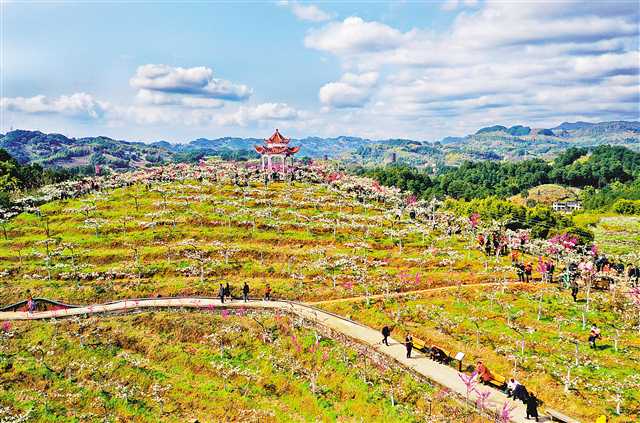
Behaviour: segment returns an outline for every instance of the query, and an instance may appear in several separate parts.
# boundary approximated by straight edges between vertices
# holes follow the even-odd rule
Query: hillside
[[[0,137],[0,148],[6,150],[20,163],[37,163],[47,167],[74,167],[92,165],[100,165],[117,170],[123,170],[143,167],[154,164],[159,164],[172,159],[173,154],[164,149],[138,142],[132,142],[117,140],[106,137],[71,138],[58,134],[47,134],[37,131],[14,130]]]
[[[516,195],[509,198],[509,200],[517,204],[524,205],[541,204],[549,206],[558,201],[565,201],[578,200],[579,198],[580,189],[553,184],[544,184],[527,189],[525,193]]]
[[[30,293],[71,303],[92,304],[126,298],[184,296],[216,296],[220,283],[228,282],[235,297],[247,281],[254,296],[260,296],[268,283],[276,298],[314,301],[375,328],[393,324],[396,340],[411,330],[418,337],[467,354],[469,364],[481,356],[490,367],[505,373],[512,367],[514,347],[528,326],[535,329],[528,341],[541,350],[518,365],[518,376],[548,404],[589,420],[599,413],[612,414],[609,405],[597,402],[605,385],[615,374],[624,376],[625,417],[637,412],[638,402],[633,378],[639,339],[633,325],[617,327],[625,342],[618,351],[581,349],[580,379],[563,395],[562,375],[552,363],[563,366],[567,359],[554,323],[558,314],[570,320],[562,334],[580,339],[587,333],[579,320],[583,315],[611,334],[616,321],[634,322],[637,317],[621,292],[613,303],[606,293],[593,295],[594,308],[584,311],[580,302],[569,307],[568,295],[541,284],[524,286],[506,283],[515,276],[509,256],[477,249],[477,234],[492,234],[498,228],[492,220],[448,213],[435,202],[419,201],[396,189],[382,187],[372,180],[346,175],[315,164],[297,169],[293,181],[265,183],[254,163],[213,162],[196,166],[174,165],[50,186],[18,203],[19,215],[3,221],[0,245],[0,296],[6,304],[23,299]],[[296,323],[285,331],[277,321],[282,317],[194,315],[179,321],[169,312],[155,316],[146,313],[116,321],[70,320],[57,324],[26,322],[3,328],[2,336],[8,336],[0,362],[12,390],[22,392],[15,410],[55,416],[73,415],[76,408],[88,418],[110,412],[132,419],[151,420],[174,410],[182,420],[221,410],[210,403],[226,399],[238,410],[263,410],[270,403],[277,414],[292,407],[294,416],[327,415],[338,398],[351,398],[354,409],[338,407],[340,415],[386,420],[416,420],[425,410],[422,393],[407,375],[387,374],[373,366],[360,370],[358,362],[344,360],[354,354],[324,339],[321,344],[330,354],[320,377],[314,375],[314,356],[301,353],[313,345],[314,333]],[[549,240],[533,239],[528,231],[504,231],[504,242],[520,247],[522,260],[533,261],[553,250],[560,263],[581,258],[578,251]],[[397,408],[365,406],[366,401],[383,402],[389,398],[388,383],[395,385],[394,398],[405,403]],[[275,345],[266,344],[253,334],[277,326]],[[52,393],[46,407],[34,400],[42,390]],[[368,383],[374,396],[365,395],[361,383],[363,376]],[[543,304],[544,319],[535,319],[536,304]],[[246,378],[259,382],[263,388],[248,389]],[[0,389],[0,403],[7,403],[8,394]],[[484,316],[473,329],[472,316]],[[67,384],[66,372],[79,383]],[[25,345],[38,345],[41,350],[28,350]],[[437,300],[421,301],[423,295]]]
[[[432,172],[445,166],[458,165],[466,160],[478,161],[489,160],[521,160],[534,157],[549,158],[571,147],[583,147],[611,144],[625,146],[636,151],[640,151],[640,123],[619,121],[596,123],[565,123],[553,128],[535,128],[519,125],[508,127],[497,125],[479,129],[476,133],[461,137],[446,137],[438,141],[399,139],[374,140],[365,138],[345,136],[327,138],[315,137],[292,139],[292,143],[301,147],[298,156],[319,159],[326,157],[341,160],[347,163],[369,166],[395,162],[426,168]],[[46,134],[36,131],[17,130],[0,137],[0,148],[5,149],[21,163],[33,162],[48,166],[71,167],[75,166],[101,164],[115,170],[132,169],[160,163],[180,161],[196,161],[205,155],[220,155],[226,158],[243,159],[256,157],[252,146],[264,142],[261,138],[224,137],[215,139],[199,138],[185,143],[173,144],[166,141],[159,141],[148,144],[115,140],[107,137],[69,138],[59,134]]]

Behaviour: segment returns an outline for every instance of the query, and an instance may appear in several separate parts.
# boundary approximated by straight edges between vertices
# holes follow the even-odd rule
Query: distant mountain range
[[[600,123],[578,122],[572,123],[566,122],[552,128],[535,128],[519,125],[508,127],[497,125],[479,129],[476,133],[461,137],[447,137],[437,141],[419,141],[403,139],[372,140],[364,138],[343,136],[330,138],[310,137],[291,140],[292,145],[301,145],[299,157],[323,158],[327,157],[365,165],[379,164],[395,161],[417,166],[425,166],[435,168],[445,165],[455,165],[465,160],[518,160],[534,157],[548,157],[572,146],[594,146],[604,144],[622,145],[640,152],[640,122],[613,121]],[[252,146],[263,143],[263,139],[226,137],[214,139],[199,138],[184,144],[173,144],[166,141],[158,141],[149,144],[111,139],[107,137],[70,138],[59,134],[45,134],[38,131],[16,130],[0,136],[0,148],[5,149],[21,163],[35,162],[47,166],[69,167],[100,164],[115,170],[137,168],[162,163],[197,159],[204,155],[218,155],[241,154],[245,157],[252,157],[255,153]]]

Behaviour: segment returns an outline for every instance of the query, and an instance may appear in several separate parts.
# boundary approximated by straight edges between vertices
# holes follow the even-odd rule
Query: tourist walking
[[[526,412],[527,416],[526,417],[528,421],[531,418],[535,418],[536,422],[540,420],[537,419],[539,418],[538,413],[538,400],[536,396],[532,393],[528,396],[528,397],[526,401]]]
[[[514,379],[515,378],[510,378],[509,382],[507,384],[507,398],[513,398],[513,396],[517,386],[519,385],[519,382]]]
[[[597,339],[601,337],[600,329],[598,328],[596,324],[593,324],[590,330],[590,335],[588,339],[589,341],[590,347],[594,349],[597,348],[596,341]]]
[[[243,298],[244,302],[246,302],[248,301],[249,289],[250,291],[249,286],[247,282],[244,282],[243,289]]]
[[[36,308],[36,304],[34,300],[33,299],[32,295],[29,291],[27,302],[27,311],[30,313],[34,312]]]
[[[265,289],[264,300],[269,301],[271,300],[271,288],[269,284],[267,284]]]
[[[220,285],[219,291],[219,295],[221,303],[224,303],[225,296],[225,292],[226,292],[224,287],[222,283]]]
[[[570,281],[571,295],[573,298],[574,302],[577,302],[577,296],[579,289],[579,287],[577,282],[574,278]]]
[[[390,335],[391,330],[390,329],[388,326],[384,326],[382,329],[382,333],[383,337],[382,343],[388,346],[389,346],[388,342],[388,338]]]
[[[413,347],[413,339],[411,335],[412,334],[407,334],[405,338],[405,344],[407,353],[406,354],[406,358],[411,358],[411,354]]]
[[[231,289],[229,283],[227,282],[225,287],[224,290],[224,295],[230,299],[228,300],[232,300],[231,293]]]

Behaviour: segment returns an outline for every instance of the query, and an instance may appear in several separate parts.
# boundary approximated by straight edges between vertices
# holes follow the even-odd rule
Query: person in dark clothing
[[[220,286],[219,291],[219,295],[221,303],[224,303],[225,295],[226,292],[224,287],[221,283]]]
[[[390,329],[388,326],[384,326],[382,329],[382,333],[383,337],[382,343],[388,346],[389,346],[388,339],[388,338],[390,335],[391,330]]]
[[[577,302],[577,296],[579,288],[576,280],[574,279],[572,279],[570,283],[571,293],[572,298],[573,296],[574,302]]]
[[[406,356],[407,358],[411,358],[411,354],[413,347],[413,339],[411,335],[412,334],[407,334],[405,340],[405,344],[407,352]]]
[[[249,290],[249,286],[247,282],[245,282],[243,288],[243,298],[244,302],[247,302],[248,300]]]
[[[521,384],[517,384],[514,389],[512,393],[513,400],[517,399],[523,402],[523,404],[527,404],[527,400],[529,396],[528,392],[525,386]]]
[[[524,265],[521,263],[517,262],[514,266],[516,267],[516,271],[518,278],[519,282],[525,282],[525,272]]]
[[[525,279],[526,283],[530,283],[531,282],[532,272],[533,266],[531,262],[527,262],[524,266],[525,275]]]
[[[224,295],[230,299],[228,300],[232,300],[231,293],[231,289],[228,282],[227,282],[225,287],[224,290]]]
[[[269,284],[267,284],[265,290],[264,300],[269,301],[271,300],[271,288]]]
[[[537,411],[538,403],[538,399],[532,392],[527,399],[526,404],[526,411],[527,417],[526,415],[527,420],[531,418],[535,418],[536,421],[538,421],[538,409]]]

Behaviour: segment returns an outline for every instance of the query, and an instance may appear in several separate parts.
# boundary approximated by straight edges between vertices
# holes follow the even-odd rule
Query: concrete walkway
[[[77,308],[29,313],[25,312],[0,312],[0,320],[26,320],[60,318],[101,313],[120,312],[159,308],[195,308],[199,309],[226,308],[238,308],[269,309],[285,311],[325,326],[372,348],[457,394],[466,398],[466,388],[455,369],[435,362],[414,351],[413,358],[407,359],[405,346],[392,338],[389,346],[382,345],[379,331],[344,318],[340,316],[320,310],[311,306],[287,301],[269,301],[253,300],[247,303],[237,300],[221,303],[219,299],[203,298],[161,298],[155,299],[126,300]],[[491,391],[487,408],[500,410],[506,401],[515,407],[512,413],[511,422],[522,423],[526,422],[526,410],[521,402],[508,400],[504,394],[492,387],[482,386],[478,389]],[[547,417],[541,417],[539,421],[549,421]],[[471,394],[470,398],[475,399],[475,394]]]

